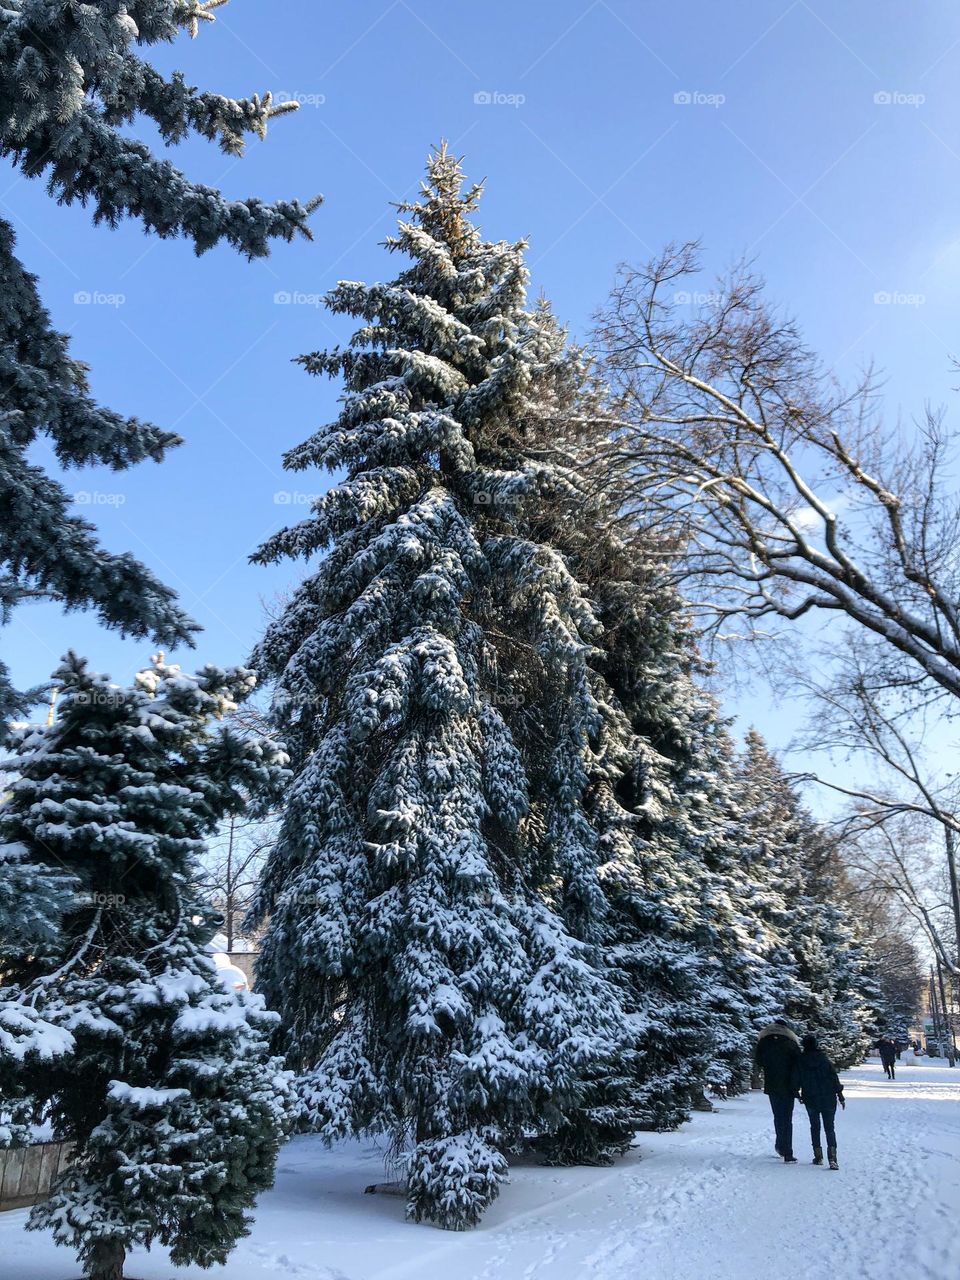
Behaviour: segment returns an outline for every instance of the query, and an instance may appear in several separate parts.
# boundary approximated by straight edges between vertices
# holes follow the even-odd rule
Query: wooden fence
[[[30,1206],[49,1196],[52,1179],[68,1165],[73,1148],[73,1143],[46,1143],[12,1149],[0,1150],[0,1211],[15,1209]]]

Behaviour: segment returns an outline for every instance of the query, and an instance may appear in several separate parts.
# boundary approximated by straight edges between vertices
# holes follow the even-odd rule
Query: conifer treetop
[[[412,214],[412,219],[436,240],[448,247],[455,262],[466,258],[481,243],[479,230],[469,217],[477,208],[484,188],[483,181],[464,187],[463,157],[455,157],[449,152],[447,141],[443,140],[427,157],[427,178],[419,183],[422,200],[415,202],[399,202],[396,206],[400,214]],[[401,238],[388,237],[387,245],[402,247]]]

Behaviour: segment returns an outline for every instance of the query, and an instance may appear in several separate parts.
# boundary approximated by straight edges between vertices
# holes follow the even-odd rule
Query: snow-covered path
[[[261,1201],[253,1234],[239,1245],[225,1270],[175,1269],[158,1253],[135,1258],[128,1272],[145,1280],[193,1280],[221,1276],[226,1280],[534,1280],[688,1280],[693,1274],[719,1280],[767,1280],[779,1274],[798,1280],[856,1280],[907,1273],[918,1280],[956,1280],[960,1275],[960,1068],[903,1063],[891,1084],[875,1062],[844,1075],[849,1106],[838,1117],[840,1172],[810,1166],[809,1137],[802,1108],[794,1115],[799,1165],[786,1167],[773,1156],[770,1111],[762,1094],[719,1104],[715,1115],[698,1115],[677,1134],[642,1135],[639,1151],[611,1169],[548,1170],[531,1165],[515,1168],[510,1185],[476,1232],[452,1235],[404,1222],[400,1199],[360,1194],[365,1184],[383,1176],[379,1154],[373,1145],[350,1145],[329,1153],[312,1138],[296,1139],[283,1151],[276,1188]],[[69,1256],[42,1236],[24,1233],[25,1211],[0,1215],[0,1275],[11,1280],[67,1280],[78,1273]]]

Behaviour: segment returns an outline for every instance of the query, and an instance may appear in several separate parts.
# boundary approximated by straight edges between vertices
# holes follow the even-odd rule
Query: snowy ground
[[[158,1252],[133,1258],[127,1272],[144,1280],[445,1280],[676,1280],[699,1276],[720,1280],[765,1280],[781,1275],[797,1280],[875,1280],[879,1276],[909,1275],[917,1280],[956,1280],[960,1273],[960,1068],[903,1062],[891,1084],[875,1062],[845,1075],[848,1108],[837,1116],[841,1171],[812,1167],[804,1112],[794,1116],[800,1165],[786,1167],[773,1156],[770,1112],[762,1094],[719,1104],[715,1115],[698,1115],[677,1134],[641,1135],[639,1150],[612,1169],[551,1170],[532,1166],[516,1167],[510,1184],[477,1231],[453,1235],[405,1222],[399,1198],[361,1195],[364,1184],[382,1178],[381,1156],[373,1145],[348,1145],[331,1152],[309,1137],[293,1140],[282,1154],[276,1188],[261,1199],[253,1234],[240,1244],[224,1270],[174,1269]],[[23,1232],[26,1210],[0,1215],[0,1274],[13,1280],[69,1280],[78,1273],[70,1255],[41,1235]]]

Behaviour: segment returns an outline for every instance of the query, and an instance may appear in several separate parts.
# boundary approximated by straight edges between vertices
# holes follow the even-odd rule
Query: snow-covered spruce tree
[[[905,1039],[910,1028],[917,1025],[925,980],[923,968],[917,948],[911,939],[910,922],[889,891],[871,881],[852,876],[844,864],[840,889],[843,903],[856,922],[865,952],[864,957],[873,986],[865,993],[875,1025]]]
[[[158,660],[129,687],[115,686],[70,653],[52,677],[61,690],[55,724],[15,731],[15,781],[0,813],[1,846],[25,892],[28,931],[0,937],[2,1025],[9,1027],[18,1010],[67,1039],[44,1057],[40,1047],[0,1057],[3,1082],[30,1096],[59,1139],[76,1142],[74,1163],[28,1221],[32,1229],[52,1228],[58,1242],[76,1247],[91,1280],[121,1280],[126,1252],[135,1245],[165,1244],[174,1263],[221,1263],[247,1227],[246,1211],[270,1182],[290,1100],[288,1078],[268,1047],[277,1016],[266,1012],[260,997],[235,994],[221,985],[206,947],[219,921],[203,905],[194,883],[205,836],[249,794],[275,795],[286,776],[277,745],[213,727],[253,685],[251,672],[207,667],[192,677]],[[52,893],[45,877],[60,878]]]
[[[702,855],[703,834],[721,825],[703,793],[702,767],[692,719],[702,699],[692,681],[693,653],[679,614],[679,603],[655,567],[665,551],[652,532],[646,549],[625,546],[618,535],[617,464],[605,454],[609,417],[583,352],[570,348],[545,303],[540,303],[530,345],[538,354],[537,393],[513,437],[516,464],[535,459],[564,478],[532,511],[536,534],[559,549],[595,604],[604,628],[590,662],[597,699],[605,704],[603,749],[593,752],[587,812],[600,840],[602,882],[610,898],[602,935],[627,1007],[633,1011],[633,1051],[623,1064],[631,1084],[621,1102],[619,1130],[631,1119],[649,1127],[669,1127],[682,1119],[707,1082],[728,1089],[743,1076],[751,1048],[746,997],[736,986],[747,979],[729,903]],[[588,1149],[577,1116],[555,1136],[555,1151],[585,1159]],[[735,1072],[707,1067],[724,1054],[736,1062]],[[699,817],[687,812],[691,804],[704,811]]]
[[[839,900],[829,869],[831,843],[803,807],[793,787],[758,732],[750,730],[741,762],[739,781],[744,818],[744,841],[757,916],[766,924],[772,943],[770,961],[781,980],[781,1010],[799,1026],[822,1036],[826,1048],[845,1066],[857,1060],[865,1053],[874,1020],[871,1004],[874,981],[853,923]]]
[[[801,809],[802,887],[807,909],[801,914],[807,934],[813,936],[817,945],[800,946],[801,974],[807,986],[821,996],[819,1033],[829,1054],[836,1064],[846,1068],[863,1060],[880,1031],[879,1013],[880,997],[876,966],[859,934],[857,923],[846,905],[844,887],[845,871],[840,858],[836,835],[817,823],[805,809]]]
[[[616,995],[595,966],[591,942],[603,904],[596,880],[596,838],[582,811],[590,754],[602,734],[602,713],[586,669],[597,621],[560,554],[526,534],[542,490],[561,481],[548,466],[511,467],[500,442],[513,436],[535,378],[521,245],[485,243],[470,220],[480,189],[464,189],[459,164],[443,149],[431,156],[420,202],[403,206],[399,234],[387,243],[412,261],[393,283],[378,285],[341,283],[327,299],[331,309],[363,322],[347,348],[301,358],[309,373],[343,374],[346,389],[340,417],[287,455],[285,466],[347,472],[301,524],[277,534],[255,557],[265,562],[328,550],[258,647],[257,666],[277,683],[277,709],[296,772],[277,844],[268,863],[257,917],[270,917],[257,972],[263,989],[283,1018],[291,1061],[302,1074],[305,1115],[327,1139],[364,1131],[388,1133],[406,1161],[409,1214],[455,1229],[475,1224],[507,1175],[504,1151],[526,1134],[551,1132],[577,1103],[584,1081],[613,1077],[626,1039]],[[535,768],[507,723],[540,720]]]
[[[3,622],[18,599],[55,598],[68,608],[93,607],[105,624],[135,636],[152,636],[166,644],[191,643],[196,627],[176,605],[174,593],[129,554],[110,554],[98,545],[94,525],[70,513],[72,500],[65,488],[28,457],[40,434],[49,436],[59,463],[66,468],[100,463],[121,471],[145,459],[161,460],[167,449],[181,442],[176,435],[101,408],[88,396],[85,367],[69,356],[66,337],[50,329],[50,319],[37,294],[35,278],[23,270],[13,254],[13,232],[0,219],[0,612]],[[0,674],[0,716],[10,715],[17,703],[4,670]]]
[[[163,236],[186,235],[201,252],[224,240],[251,258],[267,253],[270,240],[308,233],[306,219],[317,202],[229,200],[214,188],[188,181],[169,161],[157,158],[146,145],[121,131],[140,116],[150,121],[166,144],[177,144],[192,133],[217,143],[227,155],[241,156],[246,134],[264,136],[271,117],[297,108],[295,103],[274,104],[270,94],[237,100],[189,86],[179,71],[167,79],[140,57],[135,49],[172,41],[185,29],[192,37],[226,0],[6,0],[0,12],[0,149],[28,177],[46,176],[49,190],[61,203],[93,203],[95,220],[115,225],[127,215],[140,219],[148,230]]]
[[[718,933],[717,950],[727,986],[742,1000],[745,1017],[728,1043],[727,1052],[717,1045],[710,1083],[726,1095],[749,1089],[753,1072],[753,1054],[758,1033],[782,1012],[781,973],[777,963],[781,955],[778,936],[772,934],[756,896],[756,890],[744,852],[744,829],[738,804],[735,745],[726,728],[717,721],[714,707],[705,711],[705,732],[700,738],[703,785],[701,795],[709,798],[709,806],[700,806],[703,859],[719,882],[719,891],[729,904],[729,928]]]
[[[634,565],[599,593],[601,614],[614,641],[604,651],[603,671],[634,733],[631,766],[616,783],[613,799],[627,818],[611,823],[601,876],[609,904],[607,956],[618,971],[637,1030],[640,1065],[634,1093],[646,1129],[672,1129],[686,1119],[708,1083],[713,1047],[724,1029],[720,1009],[723,996],[711,947],[713,877],[702,862],[686,811],[683,760],[687,687],[680,678],[685,660],[669,606],[659,595],[656,576],[648,575],[645,593],[637,590],[641,575]]]
[[[516,574],[501,574],[494,583],[492,622],[499,665],[510,674],[510,693],[497,702],[525,766],[532,824],[544,834],[545,867],[560,874],[548,875],[540,892],[573,935],[594,945],[596,958],[615,987],[619,976],[605,954],[609,910],[597,872],[607,857],[608,829],[625,820],[612,796],[613,783],[630,767],[634,745],[630,726],[597,667],[604,636],[593,623],[592,643],[574,689],[556,679],[555,663],[531,663],[526,655],[541,652],[544,611],[543,588],[550,579],[538,568],[534,591],[517,588]],[[591,600],[591,584],[609,552],[598,522],[604,505],[590,500],[580,460],[583,416],[601,403],[602,390],[593,384],[589,362],[580,349],[571,346],[543,298],[521,324],[530,380],[521,410],[498,421],[495,438],[477,451],[481,462],[495,467],[507,482],[490,494],[494,504],[509,509],[511,533],[518,553],[527,557],[530,548],[550,548],[561,556],[565,577],[572,572],[578,593]],[[539,1143],[544,1156],[554,1164],[605,1164],[626,1150],[646,1114],[635,1086],[640,1061],[636,1017],[627,1017],[628,1035],[614,1064],[605,1061],[581,1080],[575,1107],[565,1107],[563,1122]],[[525,497],[516,480],[526,476],[534,488]],[[628,1010],[631,993],[620,991],[620,1004]]]
[[[691,681],[689,697],[690,715],[680,719],[680,746],[674,764],[682,770],[677,782],[682,802],[684,842],[702,862],[701,907],[696,937],[710,960],[703,993],[711,1018],[711,1049],[707,1080],[712,1091],[723,1096],[742,1092],[750,1086],[756,1035],[789,1004],[795,1016],[805,991],[793,949],[792,908],[778,892],[779,864],[769,849],[757,844],[758,834],[743,811],[734,746],[711,695]]]
[[[74,878],[57,866],[40,865],[30,860],[28,847],[18,842],[10,842],[0,827],[0,1148],[20,1145],[29,1140],[29,1124],[37,1106],[29,1090],[30,1077],[45,1062],[72,1049],[73,1039],[69,1032],[49,1024],[33,1006],[19,999],[19,994],[9,986],[13,971],[32,956],[37,962],[56,957],[60,920],[72,902],[75,886]]]
[[[676,690],[670,731],[657,740],[661,752],[670,760],[673,785],[678,801],[674,827],[678,843],[694,861],[697,900],[691,935],[702,957],[701,996],[709,1029],[709,1060],[705,1080],[711,1091],[724,1097],[749,1088],[756,1033],[780,1009],[775,975],[767,962],[763,925],[751,909],[751,891],[740,851],[741,832],[734,785],[733,745],[719,716],[715,701],[695,680],[689,638],[680,626],[676,638],[683,665],[675,674]]]
[[[245,133],[264,134],[269,118],[295,104],[272,105],[269,95],[238,101],[189,87],[178,72],[167,80],[139,57],[136,48],[171,40],[186,27],[192,35],[224,0],[145,0],[123,4],[113,0],[6,0],[0,8],[0,149],[27,177],[46,176],[50,192],[60,203],[92,202],[95,220],[115,225],[129,215],[160,236],[185,235],[200,252],[223,240],[251,258],[266,253],[271,239],[307,232],[306,219],[314,202],[229,200],[214,188],[192,182],[122,130],[141,115],[155,125],[165,143],[177,143],[192,132],[217,142],[230,155],[242,153]],[[37,295],[35,280],[16,259],[12,227],[0,218],[0,622],[21,598],[54,598],[69,608],[93,607],[107,626],[169,646],[189,641],[194,628],[174,603],[174,595],[129,555],[110,555],[99,547],[92,524],[69,514],[70,497],[61,484],[28,459],[30,448],[41,432],[49,436],[59,463],[66,468],[101,463],[120,471],[144,459],[159,461],[179,437],[100,408],[88,395],[85,366],[69,355],[66,337],[54,331]],[[12,689],[6,668],[0,663],[0,718],[23,705]]]
[[[796,921],[802,881],[800,836],[797,799],[777,762],[756,730],[749,730],[737,764],[735,790],[741,825],[741,849],[745,864],[750,895],[747,908],[761,924],[765,941],[766,959],[775,975],[780,998],[778,1012],[805,1025],[805,1015],[815,1007],[815,994],[802,982],[796,948]]]

